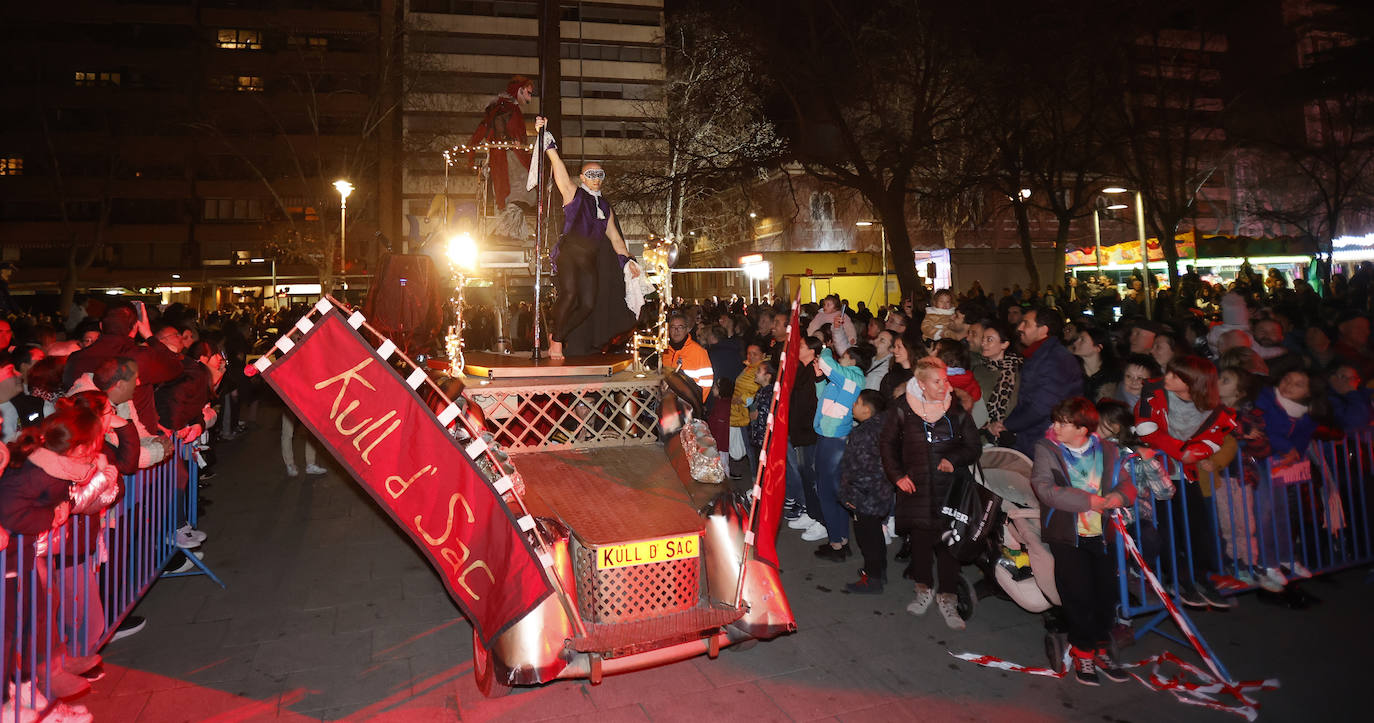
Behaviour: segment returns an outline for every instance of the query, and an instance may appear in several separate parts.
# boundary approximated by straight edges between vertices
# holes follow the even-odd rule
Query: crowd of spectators
[[[901,542],[895,557],[915,586],[909,612],[921,616],[934,604],[950,628],[963,629],[954,592],[960,568],[940,539],[936,511],[957,475],[965,474],[984,446],[1012,447],[1034,460],[1046,510],[1059,506],[1074,513],[1045,528],[1047,539],[1079,552],[1096,548],[1100,554],[1065,563],[1067,588],[1082,614],[1072,636],[1075,654],[1095,663],[1080,679],[1119,678],[1119,670],[1090,647],[1103,619],[1104,512],[1137,500],[1129,479],[1117,488],[1116,460],[1143,457],[1176,472],[1156,496],[1141,492],[1139,505],[1148,528],[1147,551],[1160,549],[1156,530],[1148,525],[1154,506],[1170,506],[1174,514],[1216,506],[1217,516],[1193,513],[1172,530],[1178,550],[1191,549],[1195,559],[1180,573],[1182,601],[1191,607],[1225,609],[1232,603],[1215,584],[1229,568],[1240,583],[1277,591],[1310,573],[1294,551],[1288,493],[1257,469],[1266,463],[1276,478],[1303,461],[1310,442],[1369,429],[1374,365],[1370,321],[1374,267],[1365,263],[1348,278],[1337,274],[1320,290],[1273,270],[1263,278],[1246,268],[1230,284],[1207,284],[1189,267],[1176,293],[1161,288],[1147,300],[1140,278],[1127,283],[1124,293],[1098,277],[1034,294],[1015,287],[990,295],[976,283],[963,294],[941,289],[873,310],[834,295],[802,306],[803,335],[789,415],[785,520],[805,540],[817,542],[816,557],[841,564],[851,557],[851,537],[863,562],[851,593],[880,594],[889,582],[886,545]],[[733,434],[743,416],[766,417],[770,400],[762,394],[756,366],[780,359],[790,307],[782,300],[709,299],[674,304],[665,367],[682,369],[702,384],[708,410],[729,406],[732,427],[716,433],[719,450],[728,450],[731,477],[753,479],[762,438]],[[688,346],[702,350],[684,366]]]
[[[0,539],[7,571],[39,570],[40,596],[62,589],[79,598],[67,601],[86,612],[54,628],[53,660],[35,662],[37,690],[50,689],[59,700],[81,695],[101,670],[100,655],[80,656],[70,641],[99,639],[104,633],[96,543],[120,530],[105,531],[102,512],[123,498],[123,476],[164,463],[173,464],[181,489],[190,482],[190,465],[196,465],[201,487],[212,485],[216,446],[238,439],[256,420],[258,399],[268,388],[243,373],[255,346],[306,313],[304,308],[277,310],[228,309],[204,315],[180,303],[160,308],[120,299],[78,296],[67,314],[58,317],[17,313],[0,319]],[[184,572],[206,535],[186,524],[175,532],[175,544],[185,551]],[[283,460],[288,476],[298,475],[290,445],[296,426],[283,418]],[[5,670],[8,676],[21,659],[14,646],[15,624],[5,625]],[[137,633],[147,621],[131,614],[112,635],[116,639]],[[82,707],[61,703],[55,720],[90,720]],[[45,534],[67,525],[66,546],[47,546]],[[52,556],[63,579],[45,580],[43,556]],[[315,462],[315,448],[306,441],[306,473],[325,474]],[[18,609],[17,598],[3,601],[11,619]],[[178,441],[193,453],[172,460]],[[71,620],[82,620],[86,630],[70,630]],[[7,597],[14,598],[19,586],[6,584]],[[200,513],[212,502],[202,495]]]

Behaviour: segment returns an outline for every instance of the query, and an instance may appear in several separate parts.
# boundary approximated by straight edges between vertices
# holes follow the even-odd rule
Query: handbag
[[[966,468],[960,473],[956,472],[955,478],[939,511],[940,517],[945,521],[942,538],[952,554],[959,562],[967,564],[978,558],[987,547],[987,539],[999,518],[1002,502],[1001,498],[981,483],[982,473],[981,467],[976,461],[972,468]]]

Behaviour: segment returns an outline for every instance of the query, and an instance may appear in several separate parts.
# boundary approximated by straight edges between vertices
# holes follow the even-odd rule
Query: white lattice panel
[[[650,444],[656,442],[655,429],[658,423],[659,393],[657,379],[576,384],[534,384],[514,386],[468,388],[468,396],[482,408],[490,432],[501,446],[511,453],[598,447]]]

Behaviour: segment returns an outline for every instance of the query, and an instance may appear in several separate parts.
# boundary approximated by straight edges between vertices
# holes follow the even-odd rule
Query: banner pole
[[[774,382],[774,392],[769,411],[769,420],[751,497],[751,502],[745,525],[736,590],[735,606],[737,610],[743,603],[743,592],[748,559],[751,550],[754,546],[754,528],[763,494],[763,487],[765,472],[767,468],[769,448],[777,431],[777,418],[773,415],[781,402],[782,392],[785,386],[790,395],[791,385],[784,384],[789,370],[792,368],[788,354],[794,334],[800,334],[800,320],[799,313],[800,295],[794,299],[793,308],[789,315],[787,342],[784,345],[778,365],[780,369]],[[785,430],[788,425],[785,418],[782,422]]]

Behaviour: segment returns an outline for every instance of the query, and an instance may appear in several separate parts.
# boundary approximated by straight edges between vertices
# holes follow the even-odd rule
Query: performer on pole
[[[493,147],[489,152],[492,196],[500,217],[493,234],[523,241],[528,236],[524,215],[533,209],[535,202],[534,190],[526,188],[526,180],[531,164],[532,156],[527,147],[526,125],[521,106],[530,102],[534,93],[534,82],[525,76],[517,75],[511,79],[505,90],[486,106],[483,119],[467,145],[472,149],[484,143],[510,145],[510,148]],[[475,149],[468,153],[468,164],[476,169]]]
[[[637,279],[643,272],[629,252],[609,202],[600,191],[607,175],[598,162],[584,163],[577,181],[571,178],[550,136],[545,136],[546,153],[554,179],[562,197],[565,219],[563,233],[551,253],[555,274],[556,299],[552,310],[549,356],[555,359],[563,357],[566,345],[570,355],[596,353],[617,336],[633,328],[636,319],[625,303],[625,275]],[[536,133],[543,132],[547,120],[541,115],[536,119]]]

